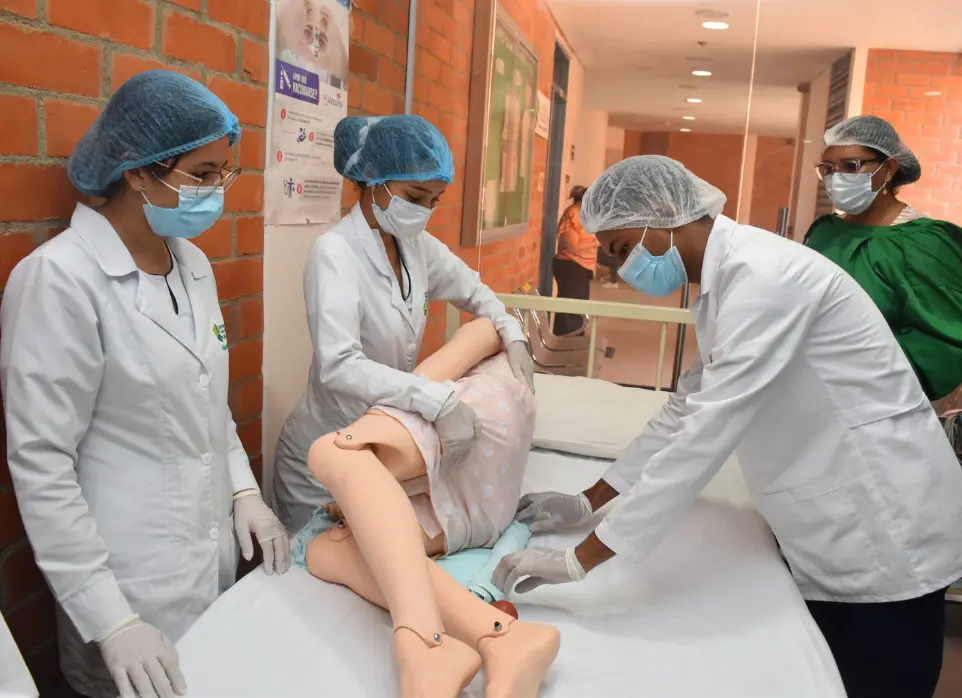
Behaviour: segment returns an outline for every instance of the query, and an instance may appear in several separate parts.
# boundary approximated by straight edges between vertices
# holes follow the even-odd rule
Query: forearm
[[[586,573],[615,556],[617,554],[609,548],[592,532],[584,541],[575,548],[575,555]]]
[[[479,318],[460,327],[450,341],[416,367],[412,373],[437,382],[458,380],[480,362],[500,351],[502,347],[501,339],[492,322],[485,318]]]
[[[619,495],[619,492],[602,478],[598,482],[583,492],[583,493],[588,500],[593,512],[597,512],[602,507]]]

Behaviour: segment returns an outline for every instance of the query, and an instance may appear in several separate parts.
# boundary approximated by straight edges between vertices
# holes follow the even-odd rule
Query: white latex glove
[[[285,529],[271,510],[264,502],[259,493],[254,492],[248,495],[243,495],[234,501],[234,527],[244,560],[251,560],[254,554],[252,535],[262,547],[264,571],[269,575],[274,573],[283,574],[289,569],[291,562],[290,542]]]
[[[515,377],[527,384],[532,393],[535,393],[534,378],[534,363],[527,343],[521,340],[515,340],[507,345],[505,349],[508,362]]]
[[[180,669],[177,651],[167,636],[155,627],[135,618],[98,642],[104,662],[117,686],[121,698],[172,698],[176,695],[184,695],[187,691],[186,681]]]
[[[459,400],[453,393],[442,407],[434,423],[437,430],[441,446],[441,466],[442,472],[461,463],[480,436],[480,423],[473,408]]]
[[[540,548],[529,548],[503,557],[496,567],[492,577],[493,583],[504,593],[509,593],[513,588],[516,593],[525,593],[545,584],[556,584],[582,580],[587,575],[575,554],[574,547],[564,551]],[[522,576],[528,578],[517,583]]]
[[[590,503],[583,493],[572,495],[549,491],[549,492],[530,494],[521,498],[515,518],[519,522],[528,523],[532,533],[550,532],[572,528],[588,520],[593,513]]]

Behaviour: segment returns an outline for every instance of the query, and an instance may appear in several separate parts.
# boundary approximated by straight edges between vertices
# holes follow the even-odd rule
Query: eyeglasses
[[[879,163],[884,162],[878,158],[865,159],[847,158],[841,160],[837,163],[823,162],[818,163],[814,166],[820,180],[822,180],[837,173],[846,174],[855,174],[859,173],[864,165],[871,163]]]
[[[210,172],[201,177],[185,172],[179,169],[167,166],[162,163],[158,164],[195,182],[197,186],[182,185],[187,194],[201,198],[210,194],[218,187],[223,187],[225,192],[235,183],[242,172],[242,168],[237,168],[233,170],[222,169],[216,172]],[[169,184],[158,177],[159,181],[170,186]]]

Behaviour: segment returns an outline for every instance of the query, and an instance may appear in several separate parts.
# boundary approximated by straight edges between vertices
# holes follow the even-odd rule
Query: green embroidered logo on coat
[[[222,350],[227,350],[228,348],[227,337],[225,327],[223,323],[219,324],[213,322],[212,330],[215,337],[220,343]]]
[[[423,308],[423,313],[425,317],[428,315],[428,294],[427,291],[424,295]]]

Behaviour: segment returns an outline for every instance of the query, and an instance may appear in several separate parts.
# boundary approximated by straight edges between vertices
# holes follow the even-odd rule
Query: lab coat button
[[[216,541],[218,539],[219,533],[218,529],[216,527],[210,529],[209,536],[212,541]]]
[[[204,374],[200,376],[199,385],[203,388],[208,388],[210,380],[208,375]]]
[[[204,453],[201,457],[201,461],[203,465],[210,465],[212,461],[212,457],[210,453]]]

